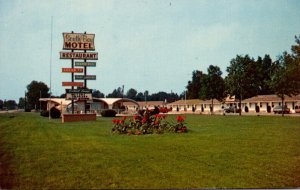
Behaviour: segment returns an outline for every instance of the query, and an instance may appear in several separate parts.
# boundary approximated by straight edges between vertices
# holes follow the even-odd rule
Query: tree
[[[145,99],[144,94],[141,92],[139,92],[136,96],[136,101],[144,101]]]
[[[40,97],[44,98],[48,98],[50,96],[49,91],[49,89],[48,87],[45,83],[41,82],[33,81],[28,85],[27,86],[27,91],[26,95],[27,99],[27,106],[32,109],[33,108],[39,109],[40,105],[39,103],[39,99]]]
[[[126,96],[127,98],[131,99],[136,100],[137,96],[136,98],[137,94],[137,90],[136,90],[132,88],[131,88],[127,91]]]
[[[300,93],[300,34],[299,37],[295,36],[295,39],[296,45],[294,45],[291,47],[292,53],[291,57],[292,55],[293,63],[291,64],[289,64],[289,68],[290,80],[293,81],[294,88],[296,88],[298,93]]]
[[[205,76],[202,71],[195,70],[192,74],[192,80],[190,81],[188,81],[188,85],[186,87],[187,91],[186,93],[187,99],[198,99],[201,87],[202,82],[201,81]]]
[[[104,98],[105,97],[104,93],[102,93],[98,90],[93,90],[92,93],[92,97],[97,98]]]
[[[21,109],[25,109],[25,98],[24,97],[20,97],[19,100],[18,107]]]
[[[292,45],[291,49],[292,53],[290,54],[286,52],[283,53],[278,59],[275,63],[272,75],[270,82],[270,86],[277,96],[281,98],[282,107],[284,103],[285,96],[289,96],[296,95],[300,93],[300,35],[299,37],[295,36],[295,39],[296,45]],[[283,110],[282,112],[282,116],[284,116]],[[284,109],[283,106],[282,109]]]
[[[225,90],[225,84],[224,80],[221,75],[222,75],[222,72],[218,66],[216,66],[210,65],[207,71],[209,73],[206,75],[204,75],[201,86],[200,94],[200,98],[203,99],[211,99],[212,102],[211,113],[213,113],[213,100],[216,99],[222,102],[225,96],[224,92]]]
[[[300,93],[299,82],[300,82],[299,75],[299,66],[297,66],[297,62],[295,60],[292,55],[291,55],[286,52],[285,52],[279,57],[280,58],[276,61],[274,70],[270,83],[271,88],[272,88],[277,96],[281,98],[282,108],[283,110],[285,96],[289,96],[296,95]],[[282,116],[284,116],[284,112],[282,110]]]
[[[111,93],[107,95],[107,98],[123,98],[123,91],[121,87],[116,88],[118,89],[113,89],[115,90]]]
[[[5,106],[8,110],[12,110],[17,108],[17,104],[16,104],[15,100],[6,100],[8,101],[4,101],[4,108]]]
[[[234,96],[239,99],[239,107],[241,110],[241,102],[243,98],[247,98],[251,97],[257,93],[256,87],[255,83],[256,83],[255,78],[251,73],[255,72],[255,68],[253,72],[252,66],[253,67],[255,65],[255,61],[252,59],[247,55],[245,56],[237,55],[236,58],[235,58],[230,61],[230,65],[227,69],[228,74],[225,79],[225,83],[227,92],[230,96]],[[241,116],[241,111],[240,114]]]
[[[0,110],[4,109],[3,108],[3,104],[4,104],[3,100],[0,100]]]
[[[258,80],[261,82],[259,95],[263,95],[274,94],[274,92],[271,88],[269,84],[269,82],[271,79],[272,73],[273,73],[272,69],[274,68],[272,60],[269,55],[264,55],[266,56],[262,59],[261,68],[260,72],[262,76],[263,77]]]

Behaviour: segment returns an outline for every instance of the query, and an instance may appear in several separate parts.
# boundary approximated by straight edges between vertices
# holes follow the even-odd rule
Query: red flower
[[[118,119],[114,119],[111,121],[115,124],[118,124],[119,122],[119,120]]]
[[[133,116],[135,120],[141,119],[140,118],[140,116],[136,115]]]
[[[147,118],[145,116],[142,120],[142,123],[146,123],[147,122]]]
[[[181,123],[184,122],[185,118],[185,117],[178,115],[177,117],[177,121]]]
[[[161,117],[161,115],[160,114],[156,114],[155,117],[156,118],[160,119]]]

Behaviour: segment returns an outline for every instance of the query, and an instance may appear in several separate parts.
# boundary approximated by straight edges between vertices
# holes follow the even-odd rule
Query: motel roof
[[[192,105],[207,104],[211,104],[212,100],[211,99],[209,100],[192,99],[186,99],[188,100],[179,100],[168,104],[166,104],[170,106],[185,105]],[[214,104],[221,104],[221,102],[215,99],[213,101]]]
[[[254,97],[252,97],[244,100],[241,102],[281,102],[281,98],[276,95],[259,95]],[[292,97],[286,96],[285,97],[284,101],[300,102],[300,93],[299,95],[293,96]]]

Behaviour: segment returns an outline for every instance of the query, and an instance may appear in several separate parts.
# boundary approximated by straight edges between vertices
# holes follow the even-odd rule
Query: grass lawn
[[[189,132],[185,134],[171,134],[135,136],[111,134],[112,125],[111,118],[99,118],[94,122],[67,123],[63,124],[58,120],[49,120],[40,116],[36,113],[19,113],[17,114],[0,114],[0,188],[37,189],[71,189],[78,188],[82,189],[101,188],[281,188],[300,187],[300,117],[248,116],[217,116],[187,115],[186,120]],[[169,119],[175,120],[176,116],[168,116]]]

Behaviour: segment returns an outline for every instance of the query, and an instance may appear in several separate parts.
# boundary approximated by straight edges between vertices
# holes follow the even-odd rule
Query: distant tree
[[[123,96],[123,91],[121,87],[117,87],[119,88],[113,90],[113,92],[107,95],[107,98],[122,98]]]
[[[105,97],[104,93],[102,93],[98,90],[93,90],[92,93],[92,97],[99,98],[104,98]]]
[[[132,88],[131,88],[127,91],[126,96],[127,98],[135,100],[137,99],[137,92],[138,94],[137,90],[136,90]]]
[[[4,108],[5,106],[8,110],[12,110],[17,108],[17,102],[16,104],[15,100],[8,100],[4,102]]]
[[[216,66],[210,65],[207,71],[208,72],[206,76],[205,74],[202,81],[204,82],[201,84],[200,97],[201,99],[205,99],[207,100],[211,99],[212,103],[211,112],[212,114],[213,112],[214,103],[213,105],[213,99],[216,99],[222,102],[225,96],[224,90],[225,92],[225,83],[223,78],[222,77],[222,72],[218,66]]]
[[[201,86],[202,82],[201,81],[205,76],[202,71],[195,70],[192,74],[192,80],[190,81],[188,81],[188,85],[186,87],[187,91],[186,93],[187,99],[198,99],[199,97]]]
[[[3,104],[4,104],[3,100],[0,100],[0,110],[4,109],[3,108]]]
[[[20,97],[19,99],[18,108],[23,109],[25,108],[25,98],[24,97]]]
[[[274,67],[273,64],[272,60],[269,55],[265,55],[265,56],[262,60],[261,67],[261,71],[262,78],[258,79],[261,83],[260,84],[260,90],[259,95],[263,95],[274,94],[274,92],[270,86],[269,83],[271,79],[273,71],[272,71]]]
[[[176,93],[170,92],[172,93],[168,93],[167,103],[168,101],[168,103],[173,102],[178,100],[179,98],[178,94]]]
[[[291,54],[293,61],[293,63],[289,65],[289,68],[290,80],[292,80],[294,87],[294,89],[295,87],[300,94],[300,34],[299,37],[295,36],[295,39],[296,45],[292,45],[291,50],[292,50],[292,54]]]
[[[230,96],[234,96],[239,99],[239,106],[241,109],[241,103],[242,99],[249,98],[253,96],[253,94],[256,94],[257,92],[256,90],[252,90],[256,88],[255,79],[251,73],[253,72],[251,68],[255,65],[255,61],[252,59],[247,55],[245,56],[237,55],[236,58],[235,58],[230,61],[230,65],[227,69],[228,74],[225,78],[226,91]],[[241,116],[241,111],[240,114]]]
[[[40,97],[44,98],[48,98],[50,94],[49,95],[49,90],[48,86],[45,83],[41,82],[33,81],[28,85],[27,86],[27,91],[26,95],[27,97],[27,106],[32,109],[33,108],[39,109],[39,99]]]
[[[64,93],[60,95],[59,98],[66,98],[66,94]]]
[[[147,89],[144,93],[144,101],[149,101],[149,91]]]
[[[144,101],[145,99],[144,94],[141,92],[139,92],[136,96],[136,101]]]
[[[151,94],[149,97],[149,100],[152,101],[165,101],[166,100],[168,96],[166,92],[163,92],[159,91],[161,92]]]

